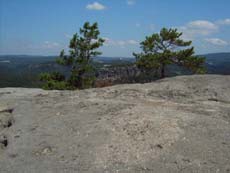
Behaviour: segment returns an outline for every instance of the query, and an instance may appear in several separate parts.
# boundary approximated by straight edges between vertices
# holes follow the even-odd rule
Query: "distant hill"
[[[204,55],[206,58],[206,66],[209,74],[217,74],[230,75],[230,53],[213,53],[215,54],[210,54]]]
[[[18,55],[2,55],[0,58],[0,87],[40,87],[41,85],[38,79],[38,75],[43,72],[57,71],[61,71],[63,73],[68,74],[68,68],[66,67],[60,66],[55,63],[56,56],[40,56]],[[202,55],[206,57],[206,65],[208,74],[215,74],[230,75],[230,53],[216,53],[212,54]],[[135,58],[117,57],[95,57],[94,60],[94,64],[97,69],[108,69],[113,67],[113,71],[122,66],[123,67],[128,65],[132,65],[135,61]],[[172,76],[189,74],[189,72],[182,68],[174,66],[170,66],[168,70],[168,76]],[[123,73],[120,69],[118,73]]]
[[[37,77],[39,73],[47,71],[52,71],[52,69],[62,70],[64,68],[59,68],[55,63],[55,57],[27,56],[13,56],[9,55],[11,56],[0,56],[0,87],[39,87],[40,83]]]

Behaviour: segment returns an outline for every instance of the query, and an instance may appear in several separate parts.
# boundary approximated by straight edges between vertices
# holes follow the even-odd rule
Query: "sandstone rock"
[[[1,111],[7,109],[0,109],[0,121],[5,122],[5,117],[12,117],[14,121],[10,127],[2,127],[0,131],[1,139],[7,139],[7,146],[0,150],[0,172],[71,172],[114,172],[118,173],[137,172],[228,172],[229,168],[230,159],[230,76],[204,75],[199,75],[168,78],[151,83],[145,84],[119,85],[105,88],[76,91],[46,91],[38,89],[8,88],[0,89],[0,106],[7,105],[15,111],[11,112]]]

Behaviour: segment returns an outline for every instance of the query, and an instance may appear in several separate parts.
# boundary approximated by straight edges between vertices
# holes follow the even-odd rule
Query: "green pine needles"
[[[185,48],[191,45],[192,41],[185,41],[181,39],[182,33],[178,32],[177,29],[168,29],[164,28],[158,33],[150,35],[152,36],[147,36],[145,40],[140,43],[143,52],[138,54],[134,53],[133,54],[136,58],[136,63],[137,67],[141,69],[144,72],[148,74],[156,74],[163,79],[165,76],[165,69],[167,65],[174,64],[188,68],[191,72],[200,74],[205,72],[204,64],[205,60],[205,57],[194,56],[194,47]]]
[[[60,90],[71,89],[69,90],[78,89],[83,89],[93,87],[96,79],[95,74],[95,69],[92,64],[92,58],[102,54],[102,53],[96,50],[102,46],[103,46],[104,40],[98,36],[100,35],[97,22],[92,24],[92,25],[87,21],[80,30],[79,35],[78,33],[74,34],[69,44],[69,53],[67,56],[63,50],[62,50],[59,57],[56,62],[61,65],[70,67],[71,70],[70,75],[63,75],[58,72],[48,73],[44,73],[40,75],[40,80],[44,82],[43,89],[55,89]],[[132,53],[136,58],[136,65],[144,74],[149,75],[156,75],[161,78],[165,78],[165,70],[168,65],[174,64],[185,67],[191,71],[192,73],[196,73],[200,74],[205,73],[205,66],[204,68],[205,59],[204,57],[194,56],[194,47],[191,47],[192,41],[185,41],[181,39],[182,33],[178,32],[177,29],[169,29],[163,28],[160,33],[156,33],[146,37],[144,41],[140,43],[142,51],[141,53]]]
[[[76,33],[70,41],[69,46],[69,55],[65,54],[64,50],[62,50],[59,57],[56,61],[59,65],[69,66],[71,70],[71,75],[67,78],[63,75],[57,72],[53,73],[44,73],[40,75],[40,80],[45,82],[43,89],[56,89],[60,90],[65,89],[84,89],[92,87],[96,78],[95,77],[95,70],[92,64],[92,57],[94,57],[103,54],[96,50],[104,44],[104,40],[98,36],[100,35],[97,22],[91,25],[87,21],[80,30],[80,34]]]

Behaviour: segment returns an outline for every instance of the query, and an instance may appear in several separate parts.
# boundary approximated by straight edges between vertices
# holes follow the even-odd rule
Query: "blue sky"
[[[32,0],[0,0],[0,54],[18,54],[41,55],[57,55],[63,48],[67,50],[68,43],[72,35],[79,30],[85,21],[98,22],[102,37],[106,39],[106,43],[101,49],[103,52],[103,56],[131,56],[133,52],[139,52],[139,42],[143,40],[146,36],[159,31],[163,27],[175,27],[184,33],[183,38],[192,40],[198,54],[217,52],[230,52],[230,0],[131,0]]]

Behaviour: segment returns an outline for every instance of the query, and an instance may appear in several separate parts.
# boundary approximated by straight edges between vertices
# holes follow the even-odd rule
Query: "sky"
[[[183,39],[188,40],[192,40],[195,48],[196,54],[202,54],[218,52],[230,52],[230,0],[134,0],[42,0],[0,0],[0,55],[11,54],[44,55],[58,55],[62,49],[68,50],[69,41],[74,33],[79,32],[79,28],[87,21],[92,22],[98,22],[101,35],[106,41],[104,45],[100,50],[103,52],[103,56],[118,57],[131,57],[133,52],[141,52],[139,43],[144,40],[146,36],[159,32],[162,27],[172,28],[176,28],[183,33]]]

